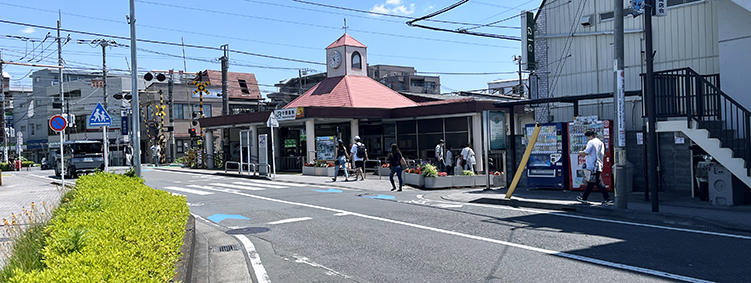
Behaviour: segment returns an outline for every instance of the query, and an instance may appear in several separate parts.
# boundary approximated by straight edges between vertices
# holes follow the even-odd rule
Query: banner
[[[488,111],[488,117],[490,145],[490,150],[495,150],[506,149],[506,112],[500,111]]]

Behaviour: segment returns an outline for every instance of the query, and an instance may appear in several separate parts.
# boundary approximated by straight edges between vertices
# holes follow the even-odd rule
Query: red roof
[[[367,48],[366,46],[345,33],[345,34],[338,39],[327,47],[325,48],[328,49],[345,45],[347,46],[351,46],[358,47]]]
[[[227,72],[228,82],[228,92],[230,98],[259,99],[262,98],[255,75],[250,73]],[[201,81],[208,82],[212,87],[222,86],[222,71],[206,70],[201,78]],[[198,80],[197,76],[194,80]]]
[[[404,107],[418,106],[418,104],[406,97],[390,89],[378,82],[368,77],[360,76],[339,76],[341,77],[328,78],[318,84],[299,97],[288,104],[283,108],[310,107],[308,106],[331,107],[372,108],[384,108],[388,109]]]

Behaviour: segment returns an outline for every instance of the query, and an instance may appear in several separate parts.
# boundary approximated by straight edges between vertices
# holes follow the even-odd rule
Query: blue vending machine
[[[568,155],[564,151],[568,149],[567,134],[567,123],[548,123],[542,124],[541,129],[528,161],[527,166],[527,188],[567,189],[569,184],[567,171]],[[533,133],[535,124],[527,124],[525,128],[524,145],[528,144],[530,137]]]

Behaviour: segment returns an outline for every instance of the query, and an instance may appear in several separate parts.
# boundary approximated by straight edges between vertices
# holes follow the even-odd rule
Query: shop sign
[[[284,109],[274,110],[274,115],[278,121],[291,120],[295,120],[297,116],[297,108],[291,108],[289,109]]]

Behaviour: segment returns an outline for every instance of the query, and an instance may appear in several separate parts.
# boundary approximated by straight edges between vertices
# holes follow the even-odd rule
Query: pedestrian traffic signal
[[[190,137],[194,137],[198,136],[196,134],[196,130],[192,128],[188,130],[188,132],[190,135]]]

